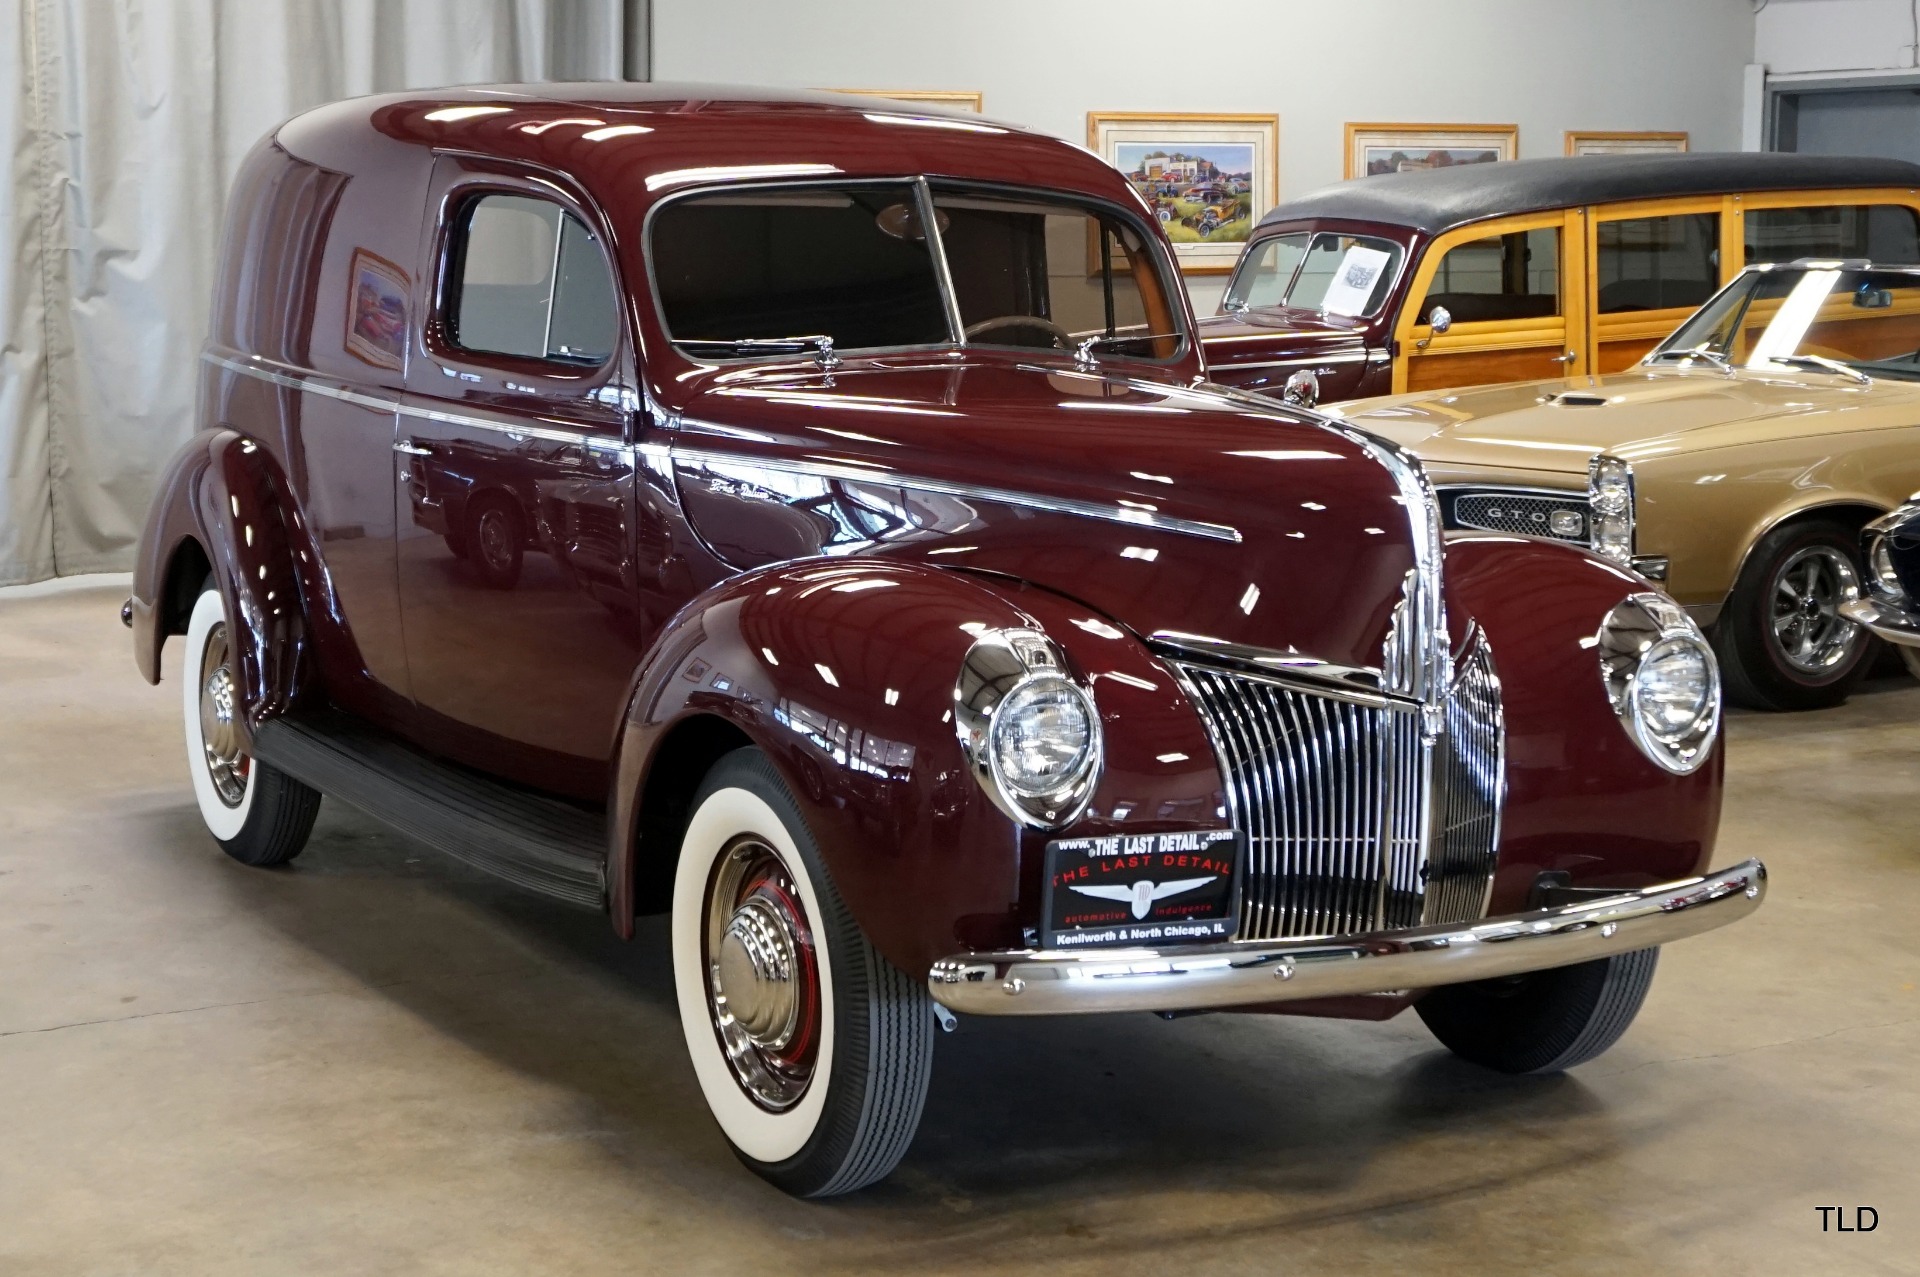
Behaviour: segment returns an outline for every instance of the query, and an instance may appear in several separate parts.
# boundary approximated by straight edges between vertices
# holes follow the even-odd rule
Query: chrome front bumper
[[[1840,604],[1839,610],[1844,617],[1863,626],[1877,636],[1894,644],[1911,647],[1920,647],[1920,616],[1879,600],[1865,597]]]
[[[1119,1011],[1171,1011],[1216,1008],[1423,988],[1521,974],[1658,946],[1734,922],[1756,909],[1766,893],[1766,867],[1750,860],[1722,872],[1589,901],[1493,919],[1343,937],[1209,945],[1160,950],[1120,949],[1097,952],[1022,951],[957,955],[935,963],[928,977],[932,997],[953,1011],[986,1015],[1051,1015]]]

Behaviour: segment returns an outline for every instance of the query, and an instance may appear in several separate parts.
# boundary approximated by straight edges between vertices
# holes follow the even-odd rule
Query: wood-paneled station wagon
[[[1265,217],[1241,254],[1218,316],[1200,322],[1211,375],[1224,384],[1280,396],[1292,381],[1295,395],[1319,401],[1624,370],[1639,360],[1747,265],[1812,257],[1920,262],[1920,165],[1896,161],[1771,154],[1660,154],[1566,157],[1370,176],[1343,183],[1281,205]]]
[[[1749,268],[1630,372],[1359,401],[1330,410],[1352,422],[1390,437],[1419,454],[1436,486],[1448,529],[1533,534],[1585,545],[1658,581],[1712,636],[1731,697],[1754,708],[1788,710],[1837,704],[1866,672],[1876,649],[1870,635],[1844,613],[1870,575],[1858,546],[1861,528],[1920,488],[1920,267],[1877,268],[1865,262],[1819,261]]]
[[[128,613],[141,672],[157,680],[166,636],[176,643],[192,784],[209,830],[239,861],[273,866],[299,853],[325,793],[533,889],[607,913],[624,936],[640,914],[667,912],[685,1040],[705,1099],[741,1159],[789,1192],[820,1196],[869,1184],[896,1164],[918,1124],[937,1026],[975,1015],[1287,1008],[1376,1017],[1412,1004],[1452,1050],[1507,1071],[1562,1069],[1609,1046],[1639,1007],[1660,945],[1744,916],[1764,892],[1759,863],[1709,873],[1720,799],[1719,692],[1712,655],[1686,615],[1624,570],[1579,548],[1504,537],[1446,542],[1419,463],[1369,433],[1205,386],[1194,322],[1157,223],[1117,173],[1075,147],[1012,127],[856,100],[654,84],[395,95],[330,106],[284,124],[238,174],[202,385],[201,431],[173,462],[151,516]]]

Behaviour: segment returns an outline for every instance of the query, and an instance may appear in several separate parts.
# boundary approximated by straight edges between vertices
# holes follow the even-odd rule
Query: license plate
[[[1240,838],[1234,830],[1057,839],[1046,845],[1047,876],[1043,902],[1043,947],[1058,949],[1111,945],[1147,946],[1227,940],[1235,933]]]

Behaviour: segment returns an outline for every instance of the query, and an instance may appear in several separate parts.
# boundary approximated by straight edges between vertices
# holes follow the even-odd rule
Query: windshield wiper
[[[1696,359],[1705,360],[1730,376],[1734,373],[1734,367],[1726,356],[1716,351],[1704,348],[1692,349],[1671,348],[1658,351],[1648,357],[1648,362],[1658,362],[1667,360]]]
[[[689,348],[714,348],[731,353],[799,353],[812,349],[821,368],[838,367],[842,361],[835,351],[833,337],[825,334],[810,335],[775,338],[706,339],[702,338],[683,338],[678,340],[677,345]]]
[[[1810,366],[1847,377],[1862,385],[1872,385],[1872,378],[1858,369],[1840,361],[1812,354],[1784,354],[1769,356],[1768,362],[1781,364]]]

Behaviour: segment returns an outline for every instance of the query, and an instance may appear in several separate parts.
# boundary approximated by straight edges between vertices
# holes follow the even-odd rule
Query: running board
[[[604,816],[518,788],[431,756],[344,714],[326,712],[271,720],[255,731],[253,756],[326,795],[344,801],[410,837],[525,888],[593,909],[605,908],[604,874],[606,835]]]

